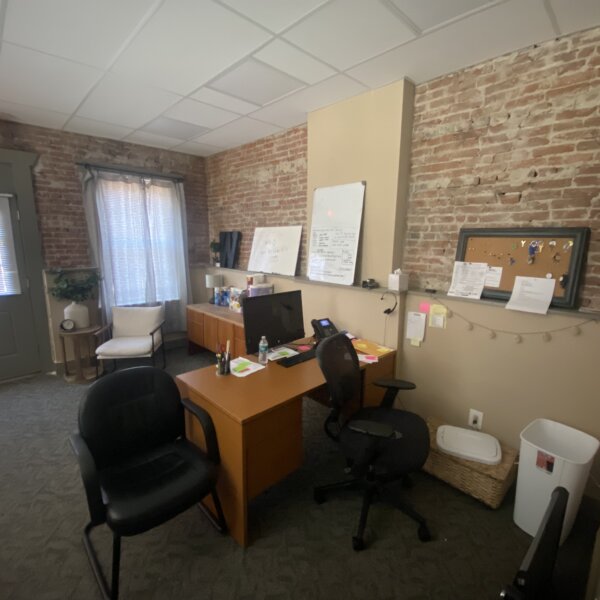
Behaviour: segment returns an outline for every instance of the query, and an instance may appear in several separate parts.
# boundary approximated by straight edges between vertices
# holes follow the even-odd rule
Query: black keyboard
[[[301,352],[295,355],[283,358],[277,361],[277,363],[284,367],[290,367],[301,363],[309,360],[315,357],[316,351],[314,347],[306,351]]]

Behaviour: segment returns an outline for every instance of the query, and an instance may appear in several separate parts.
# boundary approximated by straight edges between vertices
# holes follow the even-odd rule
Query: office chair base
[[[316,503],[320,504],[324,503],[328,492],[340,490],[363,490],[363,501],[356,535],[352,536],[352,546],[355,551],[362,551],[366,546],[363,538],[370,507],[376,497],[386,498],[393,506],[415,521],[419,526],[417,532],[420,542],[427,542],[432,540],[432,536],[425,519],[408,503],[402,499],[385,492],[384,486],[386,482],[360,479],[352,479],[313,488],[313,497]],[[405,476],[402,481],[402,487],[411,487],[412,483],[409,477]]]
[[[113,547],[111,581],[111,586],[108,585],[107,579],[103,571],[95,549],[91,540],[91,532],[97,525],[90,522],[84,527],[83,540],[84,546],[93,572],[101,592],[103,600],[118,600],[121,547],[121,537],[113,532]],[[219,498],[215,490],[211,494],[217,514],[216,519],[212,513],[201,504],[197,504],[213,526],[221,533],[227,533],[227,527]]]

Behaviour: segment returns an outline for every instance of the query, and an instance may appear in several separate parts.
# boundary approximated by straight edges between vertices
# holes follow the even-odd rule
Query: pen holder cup
[[[226,375],[230,374],[230,359],[222,357],[217,360],[217,368],[216,372],[218,376]]]

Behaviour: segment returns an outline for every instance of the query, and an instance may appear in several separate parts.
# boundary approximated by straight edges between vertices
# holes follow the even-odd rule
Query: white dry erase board
[[[294,276],[298,257],[302,226],[264,227],[255,228],[251,252],[248,266],[248,270],[266,273],[273,273]]]
[[[308,270],[308,277],[312,280],[349,285],[354,283],[355,270],[364,199],[365,181],[335,186],[316,188],[314,192]]]

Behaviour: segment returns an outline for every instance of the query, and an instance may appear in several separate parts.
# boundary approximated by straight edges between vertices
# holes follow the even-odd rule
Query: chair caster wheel
[[[425,525],[420,525],[418,529],[418,536],[420,541],[423,542],[427,542],[432,540],[432,537],[430,532],[427,526]]]
[[[317,504],[321,504],[325,502],[326,498],[325,499],[325,495],[322,491],[315,489],[313,493],[313,496],[314,500]]]
[[[352,541],[352,546],[355,551],[360,551],[364,549],[365,548],[365,544],[363,539],[355,536],[353,536]]]

